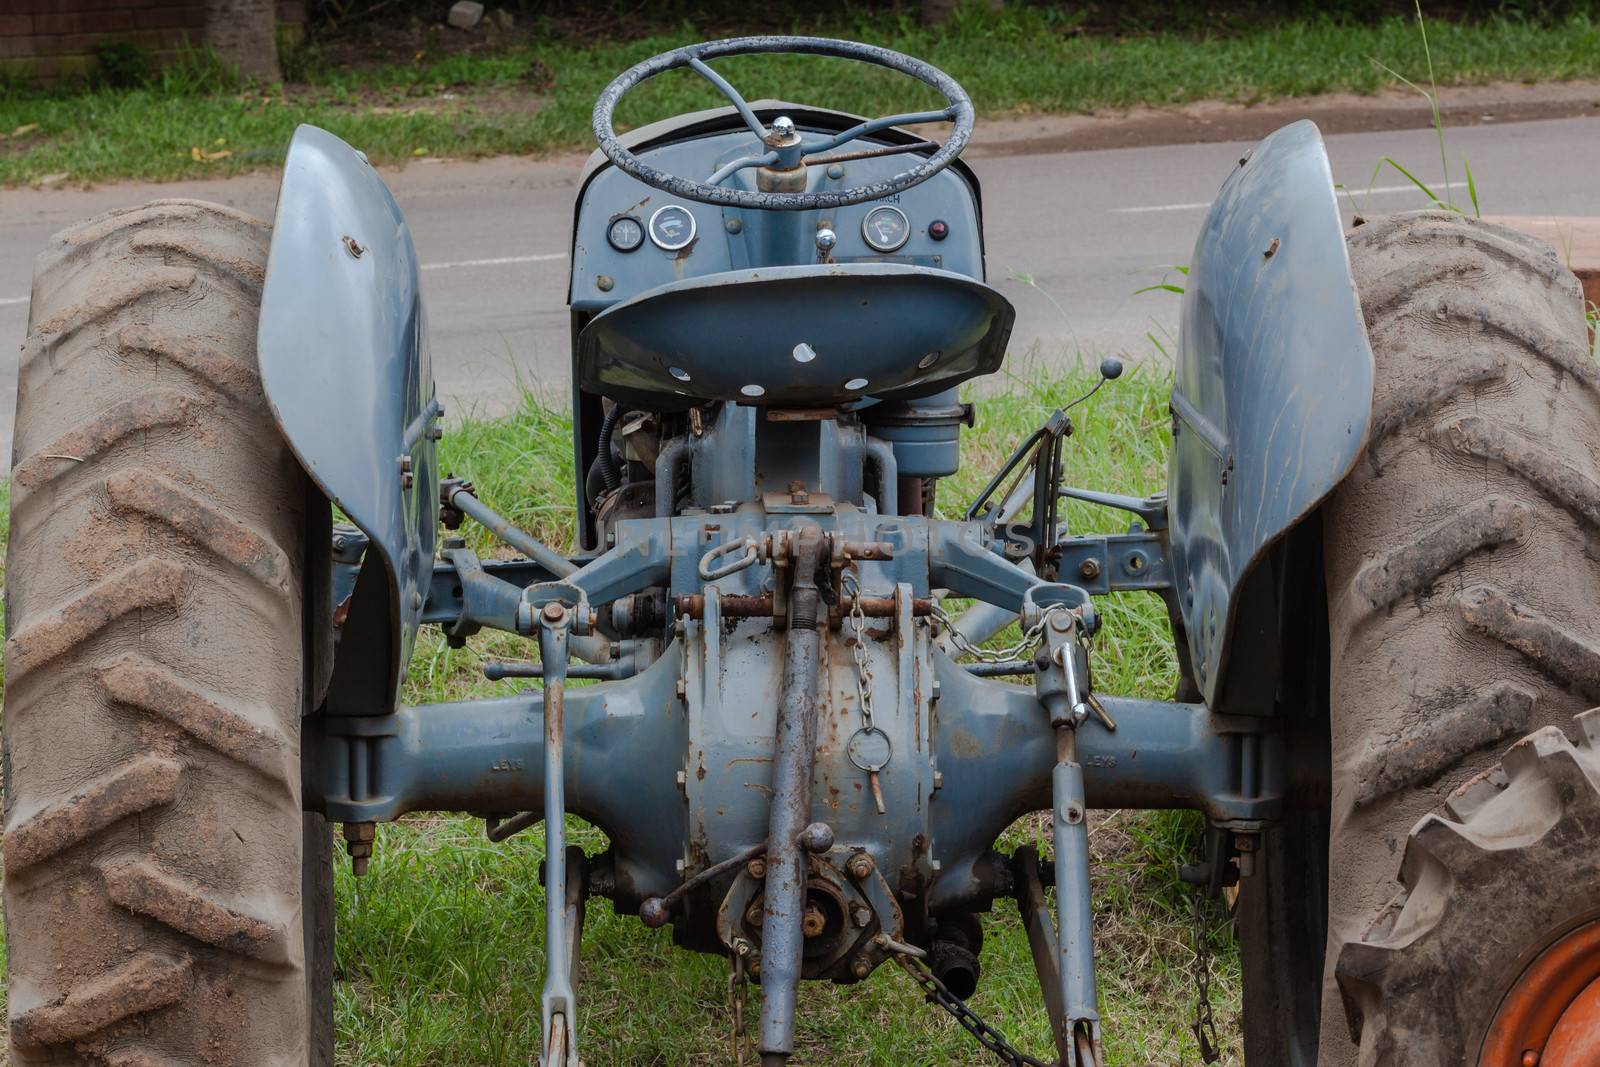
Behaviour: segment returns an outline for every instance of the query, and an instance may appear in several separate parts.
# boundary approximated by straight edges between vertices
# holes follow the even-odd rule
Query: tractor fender
[[[1374,365],[1351,271],[1329,163],[1318,127],[1302,120],[1270,134],[1242,158],[1223,184],[1197,241],[1185,290],[1171,410],[1174,437],[1168,476],[1170,538],[1176,596],[1194,680],[1211,709],[1261,715],[1273,710],[1256,697],[1272,687],[1240,686],[1242,673],[1270,673],[1284,608],[1280,595],[1254,595],[1253,577],[1287,534],[1311,515],[1354,465],[1365,448],[1371,411]]]
[[[394,199],[365,156],[323,129],[302,124],[291,141],[279,194],[258,328],[258,351],[265,394],[284,439],[317,486],[370,540],[349,604],[344,607],[328,706],[344,715],[388,713],[394,706],[423,612],[437,533],[438,476],[432,425],[441,416],[431,370],[416,254],[408,228]]]

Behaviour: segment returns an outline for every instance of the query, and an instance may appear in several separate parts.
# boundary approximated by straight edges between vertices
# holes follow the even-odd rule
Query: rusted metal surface
[[[917,151],[935,151],[941,147],[939,143],[931,140],[924,140],[904,145],[896,145],[821,156],[807,156],[804,161],[808,166],[817,165],[828,165]]]
[[[814,576],[823,559],[824,545],[821,528],[809,522],[796,531],[789,625],[785,638],[781,697],[778,712],[772,774],[762,932],[763,991],[760,1024],[760,1047],[764,1057],[793,1052],[797,986],[801,976],[808,864],[798,838],[810,820],[817,726],[817,697],[820,636],[816,628],[823,608]]]
[[[742,866],[752,867],[757,859],[767,848],[767,842],[758,842],[731,857],[709,867],[685,881],[663,897],[652,897],[645,900],[640,909],[640,915],[646,926],[657,929],[667,923],[685,896],[701,885]],[[761,876],[765,875],[765,865],[763,861],[761,868]]]
[[[1591,1067],[1600,1061],[1600,918],[1572,931],[1537,957],[1507,993],[1486,1036],[1477,1063],[1481,1067],[1508,1067],[1513,1064],[1534,1067]]]
[[[721,613],[725,618],[769,618],[774,616],[774,598],[769,594],[758,596],[733,595],[720,597]],[[893,597],[880,597],[864,596],[859,598],[863,614],[869,618],[892,618],[895,613],[895,601]],[[679,615],[698,620],[704,619],[705,598],[703,594],[691,594],[675,598],[675,606]],[[917,617],[931,616],[935,601],[930,597],[917,597],[912,599],[913,615]],[[853,609],[856,598],[845,597],[841,605],[846,614]]]

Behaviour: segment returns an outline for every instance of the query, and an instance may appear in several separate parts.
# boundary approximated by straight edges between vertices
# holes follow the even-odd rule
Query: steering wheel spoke
[[[891,127],[954,120],[953,106],[941,110],[899,114],[868,120],[832,136],[820,136],[814,140],[807,139],[802,146],[807,154],[832,150],[850,142]]]
[[[779,155],[774,149],[760,155],[746,156],[723,165],[705,179],[705,184],[712,186],[720,186],[722,182],[735,173],[754,166],[767,166],[777,161]]]
[[[744,98],[735,87],[697,56],[691,56],[688,60],[687,65],[706,80],[729,100],[746,124],[759,140],[767,137],[767,131]]]
[[[601,151],[621,170],[644,183],[690,201],[758,210],[828,210],[874,200],[905,190],[937,174],[957,158],[970,139],[975,117],[966,92],[948,75],[925,62],[882,47],[826,38],[761,36],[712,41],[656,55],[624,71],[599,96],[593,114],[593,128]],[[797,136],[790,125],[774,123],[779,129],[768,130],[738,90],[708,65],[708,61],[734,55],[793,53],[851,59],[893,69],[937,90],[948,103],[943,109],[899,114],[863,121],[837,134]],[[647,79],[681,67],[689,67],[721,92],[765,150],[729,161],[700,182],[662,171],[634,155],[616,134],[612,119],[619,98]],[[853,186],[796,191],[769,191],[723,185],[736,172],[755,166],[773,166],[784,171],[831,159],[810,161],[805,158],[895,126],[950,121],[954,127],[942,146],[922,140],[913,145],[890,144],[850,155],[862,159],[905,152],[931,152],[907,169],[886,179]]]

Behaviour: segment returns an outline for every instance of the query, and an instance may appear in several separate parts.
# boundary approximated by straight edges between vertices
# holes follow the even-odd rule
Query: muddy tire
[[[1522,960],[1559,935],[1555,917],[1595,908],[1593,853],[1552,852],[1548,863],[1527,867],[1519,847],[1493,842],[1493,826],[1459,833],[1437,815],[1457,788],[1491,771],[1509,741],[1542,727],[1570,726],[1572,716],[1600,700],[1600,380],[1589,357],[1578,285],[1550,248],[1523,235],[1451,213],[1429,212],[1384,218],[1353,231],[1349,251],[1377,364],[1369,449],[1323,511],[1330,632],[1333,790],[1328,859],[1328,945],[1318,1062],[1328,1067],[1355,1062],[1413,1067],[1475,1064],[1485,1031]],[[1495,826],[1561,824],[1568,816],[1562,805],[1531,786],[1493,807]],[[1433,988],[1414,970],[1387,964],[1399,944],[1427,942]],[[1478,939],[1460,937],[1462,923],[1478,925]]]
[[[12,1064],[156,1064],[303,1065],[327,1058],[313,1043],[330,1039],[309,1002],[321,959],[307,967],[307,946],[326,943],[328,930],[307,930],[302,895],[326,882],[326,826],[301,816],[298,746],[305,691],[303,623],[307,482],[276,429],[258,381],[255,334],[269,235],[267,225],[226,208],[192,201],[161,201],[105,215],[58,234],[37,260],[28,335],[21,357],[7,554],[4,890]]]

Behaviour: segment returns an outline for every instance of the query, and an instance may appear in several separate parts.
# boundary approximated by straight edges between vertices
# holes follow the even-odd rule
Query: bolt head
[[[561,621],[565,615],[565,609],[561,604],[554,602],[550,602],[545,605],[542,612],[544,619],[552,623]]]
[[[835,834],[833,830],[828,824],[818,821],[810,824],[803,830],[799,838],[799,843],[805,851],[813,853],[827,852],[833,846]]]
[[[870,959],[863,957],[858,957],[852,965],[852,973],[859,979],[865,979],[871,974],[873,967]]]
[[[746,865],[746,871],[749,876],[754,879],[764,879],[767,872],[767,866],[765,858],[757,857],[749,861]]]
[[[853,878],[860,879],[868,878],[873,872],[875,866],[872,857],[867,852],[857,852],[850,859],[847,866],[848,872]]]

